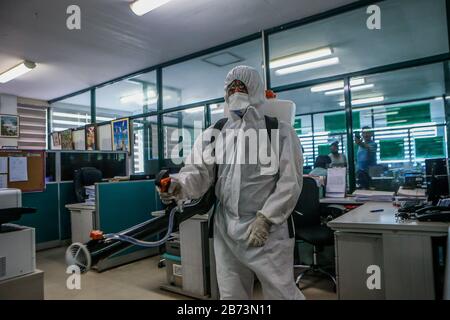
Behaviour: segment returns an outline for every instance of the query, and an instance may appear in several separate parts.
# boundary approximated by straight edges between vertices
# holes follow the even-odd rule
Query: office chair
[[[336,281],[335,276],[325,270],[318,264],[317,257],[319,251],[325,246],[334,245],[334,232],[328,227],[322,223],[319,196],[319,188],[315,180],[310,177],[304,177],[302,191],[293,213],[293,217],[295,229],[295,235],[296,241],[301,240],[313,246],[313,263],[310,265],[295,265],[294,268],[307,268],[300,273],[296,280],[297,286],[304,275],[309,272],[319,273],[324,275],[332,280],[336,289]],[[330,209],[330,213],[333,217],[343,213],[335,205]]]
[[[74,184],[76,199],[79,204],[85,201],[86,197],[84,186],[89,186],[102,181],[102,172],[96,168],[90,167],[84,167],[74,171]]]

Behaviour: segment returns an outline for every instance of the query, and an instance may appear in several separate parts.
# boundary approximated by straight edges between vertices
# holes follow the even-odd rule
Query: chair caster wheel
[[[157,268],[161,268],[165,267],[165,262],[163,261],[159,261],[157,266],[159,267]]]

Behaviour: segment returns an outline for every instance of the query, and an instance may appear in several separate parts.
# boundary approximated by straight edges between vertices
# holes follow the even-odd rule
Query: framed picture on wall
[[[19,116],[15,115],[1,114],[0,117],[0,137],[11,138],[18,138],[19,136],[19,126],[20,128]]]
[[[112,147],[114,151],[125,151],[130,152],[129,118],[124,118],[122,119],[114,120],[111,122],[112,138]]]
[[[52,138],[52,149],[57,150],[61,150],[62,146],[61,145],[61,133],[59,132],[54,132],[51,134]]]
[[[86,150],[97,150],[97,137],[96,139],[97,133],[97,126],[94,124],[89,124],[91,125],[86,125],[85,130],[86,139],[85,137],[86,144]]]
[[[72,131],[73,130],[69,129],[61,132],[61,144],[62,150],[73,150],[73,146]]]

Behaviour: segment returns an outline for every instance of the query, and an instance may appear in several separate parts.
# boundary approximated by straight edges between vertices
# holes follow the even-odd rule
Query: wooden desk
[[[412,220],[402,221],[394,217],[397,210],[390,202],[369,202],[329,222],[328,226],[335,230],[336,269],[338,284],[338,299],[435,299],[432,248],[432,237],[445,237],[448,233],[449,223],[435,222],[420,222]],[[368,278],[372,273],[368,272],[368,266],[379,266],[381,273],[381,288],[370,290],[367,285]],[[381,212],[369,212],[375,209],[385,209]]]

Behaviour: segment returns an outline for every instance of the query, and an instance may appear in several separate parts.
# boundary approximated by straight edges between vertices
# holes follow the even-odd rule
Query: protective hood
[[[227,92],[227,87],[235,80],[239,80],[243,82],[246,86],[248,91],[249,99],[251,105],[256,106],[263,104],[265,102],[264,87],[261,77],[256,69],[248,66],[237,66],[230,71],[227,76],[225,80],[225,99],[226,103],[229,103]]]

